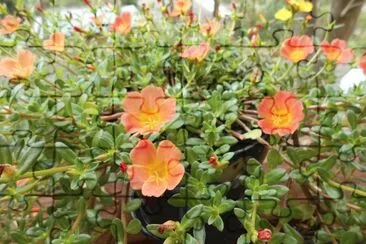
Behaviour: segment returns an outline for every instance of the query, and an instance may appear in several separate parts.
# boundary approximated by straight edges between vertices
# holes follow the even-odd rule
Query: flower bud
[[[258,231],[258,239],[262,241],[269,241],[272,237],[272,231],[270,229],[266,228],[264,229],[262,229]]]
[[[127,168],[128,168],[126,163],[125,162],[121,162],[119,166],[122,173],[123,173],[127,172]]]

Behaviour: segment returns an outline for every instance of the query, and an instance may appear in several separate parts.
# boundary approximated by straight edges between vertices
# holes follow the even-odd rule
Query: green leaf
[[[318,151],[314,149],[310,148],[302,148],[288,147],[287,149],[287,153],[292,162],[296,165],[300,165],[303,161],[309,159],[318,155]]]
[[[111,228],[111,232],[118,244],[123,244],[124,236],[124,228],[122,223],[120,219],[115,218],[115,219],[112,220],[112,224],[110,228]]]
[[[268,153],[267,160],[267,161],[271,169],[275,168],[279,165],[282,164],[283,160],[282,156],[281,155],[277,150],[273,149]]]
[[[205,244],[206,234],[205,227],[204,225],[199,228],[194,228],[193,231],[194,238],[198,241],[198,244]]]
[[[132,234],[136,234],[140,232],[142,228],[141,223],[139,219],[132,219],[127,226],[126,231],[127,229],[127,232]]]
[[[287,180],[288,178],[288,176],[285,169],[280,168],[276,168],[265,174],[264,179],[264,183],[271,184],[279,183]]]
[[[357,234],[353,232],[348,232],[350,231],[342,233],[341,237],[340,238],[340,244],[356,244],[357,242]]]
[[[215,226],[219,231],[223,231],[224,227],[224,223],[221,217],[219,216],[217,216],[213,224],[213,226]]]
[[[283,225],[284,229],[285,233],[286,233],[296,239],[298,241],[295,243],[303,244],[304,242],[304,240],[301,234],[295,229],[288,224],[286,223]]]
[[[252,130],[248,132],[243,135],[245,137],[243,138],[255,140],[262,136],[262,130],[258,129],[253,129],[255,130]]]
[[[184,244],[197,244],[197,240],[189,234],[187,232],[184,239]]]
[[[12,155],[10,149],[10,143],[7,139],[7,138],[0,134],[0,163],[5,164],[11,164],[13,161]]]
[[[101,147],[103,149],[112,149],[114,146],[114,141],[112,135],[107,132],[103,130],[101,130],[97,133],[96,133],[93,139],[93,146],[97,147]]]
[[[203,210],[203,206],[204,205],[200,204],[195,206],[189,210],[188,211],[184,216],[185,217],[191,219],[198,218],[196,217],[200,216]]]
[[[139,199],[130,199],[124,208],[123,211],[127,212],[131,212],[137,210],[141,205],[141,200]]]
[[[244,218],[246,216],[246,212],[242,209],[238,208],[234,208],[234,214],[239,218]]]
[[[357,128],[358,120],[356,113],[352,110],[348,110],[347,113],[347,117],[348,121],[351,126],[352,129],[356,129]]]
[[[222,137],[218,140],[217,145],[230,144],[230,145],[233,144],[237,143],[238,141],[235,137],[231,136],[224,136]]]
[[[43,141],[39,141],[37,142],[29,142],[27,146],[26,146],[22,149],[19,161],[19,171],[18,169],[19,174],[22,174],[26,172],[32,168],[37,161],[41,154],[42,153],[45,142]]]
[[[77,157],[76,153],[72,150],[65,144],[61,142],[56,142],[55,145],[57,154],[59,154],[60,155],[62,159],[71,164],[73,164],[77,158]]]

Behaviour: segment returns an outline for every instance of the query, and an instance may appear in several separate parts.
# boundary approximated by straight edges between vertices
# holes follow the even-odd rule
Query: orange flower
[[[144,88],[141,92],[129,92],[123,103],[124,112],[121,117],[121,122],[128,133],[132,133],[147,134],[155,132],[159,132],[164,125],[174,119],[176,112],[176,101],[172,98],[165,98],[164,92],[161,88],[151,85]]]
[[[111,31],[120,33],[120,34],[124,35],[128,34],[131,30],[132,16],[130,12],[122,12],[121,15],[116,18],[114,23],[111,26]]]
[[[361,69],[362,69],[364,74],[366,75],[366,53],[364,53],[359,62],[359,65]]]
[[[15,58],[6,57],[0,60],[0,76],[5,76],[11,79],[20,78],[27,78],[31,75],[35,68],[34,63],[36,58],[34,54],[32,52],[25,50],[21,50],[17,53],[17,57]]]
[[[184,15],[188,12],[192,5],[192,2],[189,0],[176,0],[174,4],[174,8],[170,15],[175,17],[176,16]]]
[[[184,58],[186,58],[190,60],[195,60],[199,62],[203,60],[207,55],[208,54],[210,49],[210,45],[208,43],[204,42],[201,43],[201,44],[197,46],[193,46],[185,48],[183,52],[180,56]]]
[[[265,97],[261,102],[258,107],[258,115],[264,119],[259,121],[259,125],[265,134],[278,134],[282,136],[294,133],[299,126],[299,123],[304,119],[303,106],[300,100],[299,100],[290,92],[282,91],[278,91],[274,97]]]
[[[7,15],[4,19],[0,20],[0,35],[9,34],[15,32],[18,28],[21,22],[21,20],[20,18],[15,16]]]
[[[339,64],[344,64],[349,62],[353,59],[354,55],[352,49],[346,47],[347,45],[346,41],[338,39],[334,39],[331,43],[325,40],[321,43],[320,47],[324,54],[327,58],[329,61],[333,61]]]
[[[311,38],[308,36],[304,35],[302,36],[294,36],[285,40],[282,45],[280,52],[281,55],[290,61],[296,63],[299,61],[306,59],[308,55],[314,52],[313,42]]]
[[[132,189],[137,190],[141,189],[144,196],[149,196],[160,197],[167,190],[173,190],[180,182],[183,177],[185,171],[184,166],[179,162],[182,158],[182,154],[178,148],[169,140],[165,140],[160,143],[157,149],[151,141],[147,140],[142,140],[137,143],[134,149],[131,150],[130,157],[132,161],[132,165],[129,165],[127,171]]]
[[[212,36],[216,34],[220,28],[220,23],[218,21],[214,20],[210,20],[205,23],[206,24],[201,25],[200,30],[201,33],[206,36]]]
[[[63,33],[59,32],[54,32],[47,40],[43,41],[43,48],[48,50],[57,51],[61,52],[64,51],[65,36]]]

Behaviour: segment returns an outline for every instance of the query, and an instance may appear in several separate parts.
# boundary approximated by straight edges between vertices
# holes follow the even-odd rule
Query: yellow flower
[[[288,0],[288,4],[295,8],[297,11],[304,12],[308,12],[312,11],[313,7],[313,4],[310,2],[303,0]]]
[[[286,21],[292,17],[292,11],[291,11],[284,7],[285,8],[283,8],[276,12],[275,17],[277,19],[282,21]]]
[[[277,19],[282,21],[286,21],[290,19],[293,15],[294,13],[299,12],[311,12],[313,8],[313,4],[311,2],[304,0],[286,0],[286,1],[290,8],[291,6],[291,10],[286,7],[283,8],[276,12],[275,17]]]

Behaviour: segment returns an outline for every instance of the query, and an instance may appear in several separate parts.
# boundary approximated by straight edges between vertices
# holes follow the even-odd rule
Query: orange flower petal
[[[168,163],[171,161],[180,161],[182,158],[182,154],[180,150],[170,141],[169,140],[165,140],[161,142],[160,143],[157,149],[157,160],[163,162]]]
[[[261,117],[265,117],[270,116],[272,115],[271,111],[274,106],[275,106],[274,101],[275,100],[271,97],[264,97],[258,107],[258,115]]]
[[[334,61],[339,64],[344,64],[349,62],[353,59],[354,55],[353,51],[351,48],[347,48],[347,44],[346,41],[338,39],[334,39],[331,43],[325,40],[321,43],[320,47],[324,54],[327,58],[330,61]]]
[[[166,98],[168,99],[160,100],[158,102],[159,108],[159,112],[161,119],[165,121],[169,121],[173,120],[176,114],[176,100],[172,98]]]
[[[137,143],[137,145],[131,150],[130,155],[130,157],[134,165],[146,165],[150,164],[154,162],[156,158],[156,151],[155,147],[151,141],[147,140],[142,140]]]
[[[312,39],[308,36],[304,35],[305,36],[294,36],[285,40],[282,45],[280,50],[280,54],[284,57],[290,61],[295,63],[305,59],[312,53],[314,52],[314,48]]]
[[[164,180],[159,178],[154,177],[150,177],[143,185],[141,191],[142,189],[142,194],[145,196],[149,196],[160,197],[167,189],[167,181]]]
[[[4,19],[0,20],[0,35],[9,34],[15,32],[18,28],[21,22],[21,20],[20,18],[15,16],[7,15]]]
[[[2,58],[4,59],[0,60],[0,76],[5,76],[9,78],[14,78],[14,73],[17,66],[17,60],[16,60],[12,58]]]
[[[360,60],[359,63],[360,68],[362,69],[364,74],[366,75],[366,53],[364,54],[363,55]]]
[[[141,91],[141,94],[143,98],[142,112],[147,113],[155,113],[159,112],[159,107],[157,106],[159,101],[160,100],[164,99],[165,95],[163,89],[159,87],[156,87],[152,85],[150,85],[146,87]]]
[[[167,188],[168,190],[172,190],[179,184],[182,179],[184,175],[185,169],[183,165],[177,161],[170,161],[169,165],[168,163],[168,168],[169,176],[167,180]]]
[[[141,94],[137,92],[129,92],[126,98],[123,103],[123,107],[126,112],[121,117],[121,122],[129,133],[137,133],[145,135],[151,133],[160,131],[166,123],[174,119],[176,112],[176,104],[175,99],[171,98],[165,98],[164,89],[151,85],[144,88],[141,92]]]
[[[127,113],[123,113],[121,117],[121,122],[123,125],[127,133],[132,134],[137,133],[141,131],[141,125],[138,119],[131,114]]]
[[[132,16],[130,12],[122,12],[120,16],[116,17],[115,21],[111,26],[111,31],[120,33],[120,34],[124,35],[128,34],[131,30],[132,22]]]
[[[144,100],[142,96],[139,92],[129,92],[127,95],[127,96],[123,102],[123,108],[125,112],[135,115],[139,114],[141,110],[142,105]]]
[[[35,55],[31,52],[27,50],[20,50],[18,53],[17,57],[19,61],[19,64],[23,67],[29,66],[33,66],[34,63],[36,59]]]
[[[258,124],[265,134],[278,134],[281,136],[294,133],[299,126],[299,122],[304,119],[303,106],[301,102],[290,92],[282,91],[278,91],[274,97],[265,97],[261,102],[258,107],[258,113],[263,119],[258,122]]]
[[[129,165],[127,169],[127,173],[130,180],[130,184],[133,190],[140,190],[149,177],[146,167],[142,167],[138,165]]]
[[[64,47],[65,37],[63,33],[59,32],[55,32],[48,39],[43,42],[43,48],[48,50],[57,51],[61,52],[64,51]]]

